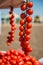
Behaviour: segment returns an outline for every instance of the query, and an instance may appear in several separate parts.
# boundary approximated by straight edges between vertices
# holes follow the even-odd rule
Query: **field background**
[[[31,36],[31,41],[30,39],[31,45],[32,49],[33,47],[33,53],[32,51],[31,55],[36,57],[38,59],[42,57],[43,57],[43,24],[36,23],[38,24],[33,24]],[[10,45],[12,46],[7,47],[6,42],[7,38],[6,38],[8,33],[10,30],[10,25],[2,25],[2,30],[0,36],[0,51],[5,51],[10,49],[11,48],[17,49],[21,49],[20,44],[18,40],[19,36],[18,37],[19,33],[19,24],[16,24],[17,27],[15,33],[15,41]]]

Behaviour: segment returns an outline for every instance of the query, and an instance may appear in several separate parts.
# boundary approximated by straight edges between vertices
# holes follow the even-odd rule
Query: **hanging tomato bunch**
[[[9,13],[10,15],[10,22],[11,28],[11,32],[7,33],[10,35],[6,38],[8,39],[6,43],[7,43],[8,47],[10,45],[13,40],[14,42],[14,34],[16,27],[14,23],[14,17],[13,13],[13,9],[12,6]]]
[[[33,14],[33,10],[31,9],[33,5],[33,2],[26,2],[28,3],[23,3],[21,6],[21,10],[25,12],[20,15],[21,19],[20,21],[20,25],[19,30],[20,28],[19,36],[20,36],[19,40],[21,43],[22,49],[26,55],[30,52],[32,51],[32,47],[31,49],[29,42],[30,44],[29,40],[30,42],[30,37],[31,29],[29,28],[32,28],[32,23],[31,25],[32,19],[32,18],[33,17],[29,16]]]

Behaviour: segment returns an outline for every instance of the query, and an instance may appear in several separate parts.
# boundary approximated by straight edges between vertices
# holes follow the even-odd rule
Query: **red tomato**
[[[20,26],[19,28],[22,32],[24,30],[24,26]]]
[[[32,28],[32,23],[28,23],[27,26],[27,28]]]
[[[16,28],[16,27],[15,24],[11,29],[13,32]]]
[[[40,64],[37,60],[36,62],[35,60],[34,65],[40,65]]]
[[[23,19],[27,16],[25,15],[27,14],[23,13],[19,16]]]
[[[26,22],[30,23],[31,21],[32,23],[32,17],[31,16],[27,16],[26,18]]]
[[[16,60],[11,60],[11,64],[14,65],[16,65]]]
[[[3,63],[2,61],[1,65],[5,65],[4,61]]]
[[[2,63],[2,59],[0,59],[0,65]]]
[[[10,56],[11,52],[10,54],[10,51],[7,51],[7,55]]]
[[[29,43],[28,41],[23,41],[23,43],[21,43],[25,46],[23,47],[27,47]]]
[[[10,49],[10,52],[13,54],[14,53],[14,49]]]
[[[13,23],[12,21],[11,26],[14,27],[14,22]]]
[[[36,58],[33,58],[31,60],[33,64],[36,60]]]
[[[11,34],[11,39],[13,37],[14,39],[14,34],[15,33]]]
[[[28,52],[32,52],[32,49],[29,44],[26,48],[27,53]]]
[[[20,24],[23,25],[24,25],[25,20],[24,22],[24,20],[20,20]]]
[[[10,35],[14,34],[14,31],[10,31],[12,32],[9,32],[9,36]]]
[[[28,9],[27,12],[30,16],[31,15],[33,14],[33,10],[32,9]]]
[[[33,5],[33,2],[27,2],[27,5],[30,9]]]
[[[21,6],[21,10],[24,10],[22,11],[26,10],[26,4],[22,4]]]
[[[23,39],[22,36],[21,38],[20,36],[19,41],[21,41],[22,43]]]
[[[26,35],[25,38],[27,41],[30,40],[30,35]]]
[[[19,35],[22,36],[25,34],[23,32],[19,32]]]
[[[31,30],[30,29],[26,29],[26,34],[28,34],[28,36],[31,32]]]
[[[12,37],[11,40],[14,41],[14,37]]]

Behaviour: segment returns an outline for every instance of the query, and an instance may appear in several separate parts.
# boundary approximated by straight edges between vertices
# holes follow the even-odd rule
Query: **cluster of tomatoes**
[[[11,9],[9,13],[10,15],[10,22],[11,28],[11,32],[7,33],[10,35],[6,38],[8,39],[6,43],[7,43],[8,47],[10,45],[13,40],[14,42],[14,34],[16,27],[14,23],[14,17],[13,12],[13,8],[11,6]]]
[[[19,52],[16,50],[12,49],[10,50],[5,53],[0,52],[0,65],[40,65],[38,61],[36,61],[36,59],[31,56],[27,56],[22,52],[23,51]]]
[[[26,12],[24,13],[23,13],[19,16],[21,17],[20,24],[19,30],[20,28],[19,37],[20,35],[19,41],[21,42],[22,50],[26,53],[24,54],[29,54],[27,53],[32,51],[32,49],[29,44],[31,42],[27,42],[30,40],[30,36],[31,30],[30,28],[32,28],[32,22],[31,24],[32,20],[32,18],[33,17],[29,16],[33,14],[33,10],[31,9],[33,5],[33,2],[26,2],[28,3],[23,3],[21,6],[21,10]]]
[[[8,51],[4,53],[2,52],[0,52],[0,65],[39,65],[41,64],[37,61],[36,60],[36,59],[29,55],[27,54],[32,51],[32,48],[30,46],[30,42],[27,42],[30,40],[30,36],[31,30],[30,28],[32,28],[32,23],[31,25],[32,19],[32,18],[33,17],[29,16],[33,14],[33,10],[31,10],[31,9],[33,5],[33,3],[31,2],[26,2],[28,3],[23,3],[21,6],[21,10],[26,12],[24,13],[23,13],[19,16],[21,17],[20,24],[19,30],[20,28],[19,37],[20,35],[19,41],[21,42],[22,50],[24,51],[20,51],[22,52],[12,49],[11,49]],[[14,22],[13,8],[11,6],[11,11],[9,12],[10,14],[10,22],[11,28],[11,32],[9,32],[9,35],[11,35],[7,37],[8,41],[7,39],[7,45],[10,45],[13,40],[14,42],[14,32],[16,28]]]

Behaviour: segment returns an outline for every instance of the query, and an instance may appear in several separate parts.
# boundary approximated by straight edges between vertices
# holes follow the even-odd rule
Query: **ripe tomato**
[[[12,35],[14,34],[14,31],[12,31],[7,34]]]
[[[34,63],[36,60],[36,58],[32,58],[31,61]]]
[[[23,32],[19,32],[19,35],[22,36],[23,36],[24,33]]]
[[[31,15],[33,14],[33,10],[32,9],[28,9],[27,12],[30,16]]]
[[[32,17],[31,16],[27,16],[26,18],[26,22],[30,23],[31,21],[32,23]]]
[[[31,32],[31,30],[30,29],[26,29],[26,34],[28,34],[28,36]]]
[[[14,27],[14,22],[13,23],[12,21],[11,26]]]
[[[30,40],[30,35],[26,35],[25,37],[26,41]]]
[[[17,28],[15,26],[10,29],[13,31]]]
[[[40,64],[37,60],[36,62],[35,60],[34,65],[40,65]]]
[[[32,23],[28,23],[27,26],[28,30],[30,28],[32,28]]]
[[[27,16],[25,15],[27,14],[23,13],[19,16],[23,19]]]
[[[29,44],[26,48],[27,53],[28,52],[31,52],[32,50],[32,49]]]
[[[33,2],[27,2],[27,5],[30,9],[33,5]]]
[[[20,20],[20,24],[23,25],[24,25],[25,20],[24,22],[24,20]]]
[[[26,10],[26,4],[22,4],[21,6],[21,10],[24,10],[22,11]]]
[[[24,48],[25,47],[27,47],[29,43],[28,41],[23,41]]]
[[[20,26],[19,28],[22,32],[24,30],[24,26]]]

